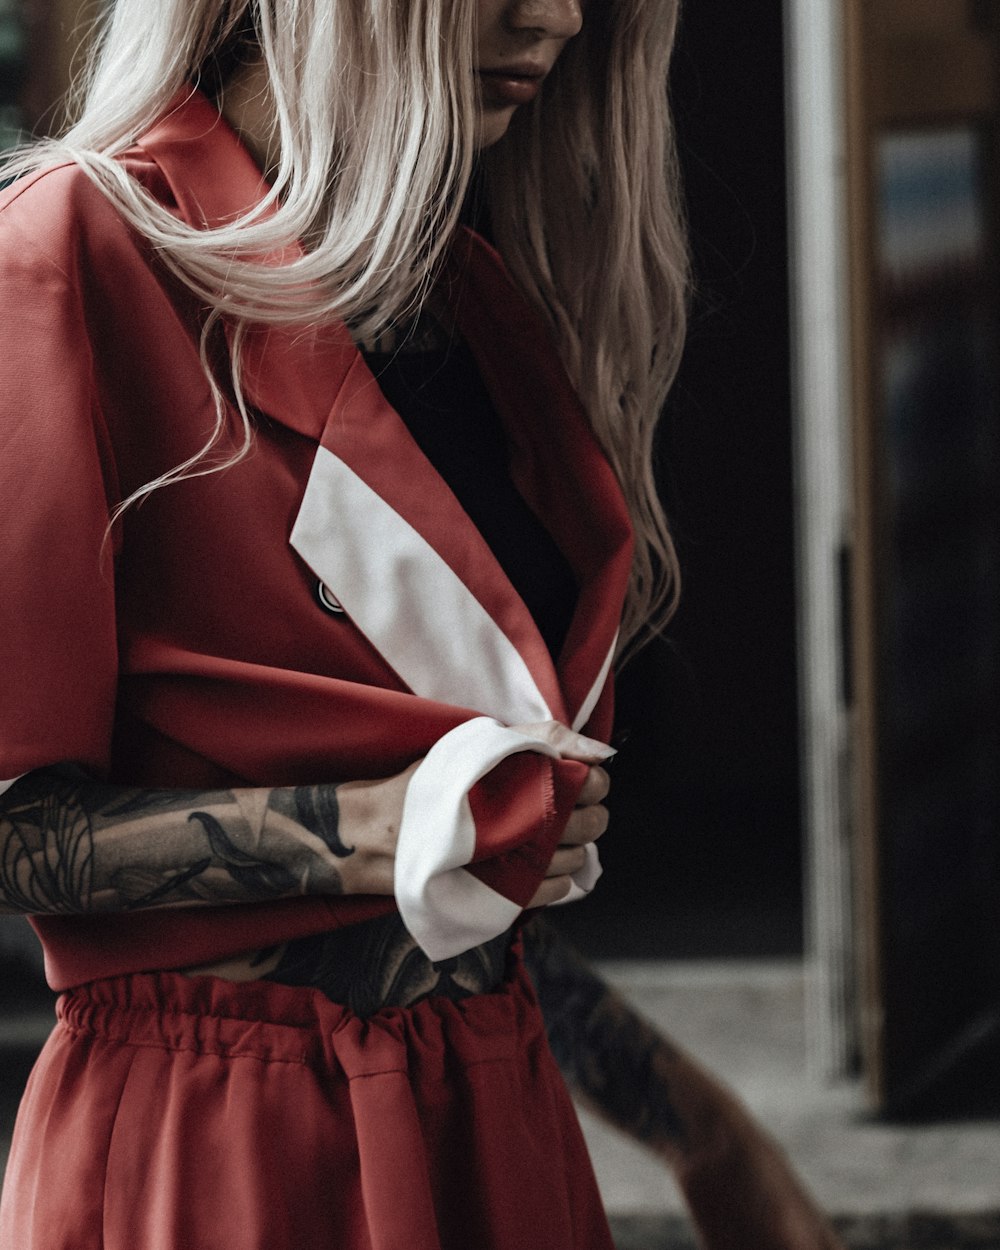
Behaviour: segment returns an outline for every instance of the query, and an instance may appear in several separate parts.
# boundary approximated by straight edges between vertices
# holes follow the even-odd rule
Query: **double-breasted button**
[[[316,585],[316,594],[319,603],[324,610],[333,615],[345,615],[345,610],[338,599],[333,595],[323,581],[319,580]]]

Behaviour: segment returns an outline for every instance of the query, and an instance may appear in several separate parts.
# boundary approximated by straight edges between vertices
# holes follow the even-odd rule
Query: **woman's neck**
[[[225,85],[219,97],[220,110],[254,158],[266,179],[272,181],[280,158],[280,152],[274,106],[267,71],[263,61],[258,59],[242,67]]]

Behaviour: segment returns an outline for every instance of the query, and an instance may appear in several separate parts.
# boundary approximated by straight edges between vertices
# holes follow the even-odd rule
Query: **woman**
[[[60,1023],[30,1082],[7,1173],[0,1242],[23,1250],[210,1247],[610,1247],[592,1175],[521,958],[523,912],[591,889],[604,825],[613,658],[664,616],[675,560],[650,476],[650,437],[681,346],[685,278],[663,88],[675,17],[670,0],[581,5],[575,0],[117,0],[94,65],[79,122],[62,141],[22,153],[0,207],[5,485],[0,772],[0,907],[32,916],[60,1002]],[[478,152],[498,255],[460,222]]]

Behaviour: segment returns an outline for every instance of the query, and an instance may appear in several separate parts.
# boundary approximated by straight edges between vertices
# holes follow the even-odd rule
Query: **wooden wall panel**
[[[997,767],[994,656],[1000,637],[997,597],[974,567],[993,568],[1000,550],[997,509],[976,483],[996,460],[999,413],[986,411],[996,387],[1000,293],[997,262],[998,43],[977,5],[947,0],[846,0],[855,482],[852,596],[858,837],[856,847],[859,972],[864,1059],[874,1105],[893,1114],[915,1115],[968,1109],[962,1102],[975,1089],[982,1105],[1000,1106],[1000,1081],[987,1075],[1000,1067],[1000,955],[994,919],[1000,904]],[[934,261],[934,253],[977,218],[987,234],[973,261]],[[961,152],[975,150],[981,174],[975,214],[961,200]],[[889,181],[893,154],[910,153],[903,183]],[[981,623],[982,647],[970,651],[970,619]],[[972,654],[981,655],[978,687],[967,681]],[[909,389],[899,392],[900,360],[909,360]],[[908,269],[900,276],[892,266],[909,249]],[[953,556],[942,560],[943,543],[952,543]],[[952,153],[943,166],[934,151]]]

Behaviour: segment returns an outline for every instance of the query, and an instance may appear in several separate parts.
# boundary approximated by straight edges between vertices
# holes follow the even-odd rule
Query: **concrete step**
[[[1000,1245],[1000,1214],[961,1217],[914,1213],[894,1215],[834,1218],[834,1224],[847,1250],[996,1250]],[[681,1216],[618,1216],[611,1219],[617,1250],[699,1250],[698,1244],[686,1221]]]
[[[648,1018],[737,1091],[757,1118],[779,1142],[825,1211],[856,1223],[857,1237],[868,1236],[866,1221],[890,1220],[905,1231],[907,1218],[917,1219],[912,1236],[932,1236],[935,1219],[965,1221],[963,1236],[979,1236],[977,1219],[993,1230],[1000,1207],[1000,1122],[984,1121],[906,1126],[881,1123],[870,1116],[857,1082],[825,1083],[808,1068],[805,1029],[805,975],[800,961],[717,961],[703,963],[646,961],[601,964],[602,971]],[[683,1213],[681,1197],[658,1161],[585,1114],[581,1116],[609,1213],[627,1219],[660,1221]],[[1000,1236],[978,1244],[1000,1246]]]

